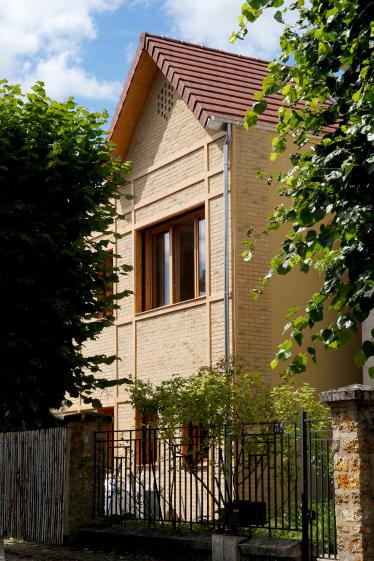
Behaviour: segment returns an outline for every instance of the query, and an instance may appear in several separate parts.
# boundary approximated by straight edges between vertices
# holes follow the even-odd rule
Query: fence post
[[[225,424],[224,431],[224,455],[225,477],[225,502],[232,502],[232,450],[231,429],[229,433],[227,424]]]
[[[301,487],[302,519],[302,557],[303,561],[308,561],[309,557],[309,524],[308,501],[308,460],[307,437],[307,432],[306,411],[302,409],[300,417],[300,435],[301,457],[301,481],[302,489]]]
[[[95,471],[95,431],[103,430],[103,424],[109,419],[98,415],[77,415],[71,417],[68,429],[67,476],[65,491],[65,501],[64,534],[70,536],[76,533],[81,526],[92,523],[93,508],[95,497],[95,487],[94,483]]]
[[[335,390],[328,391],[321,393],[321,401],[327,403],[331,407],[333,422],[334,478],[336,514],[337,540],[338,557],[343,561],[374,561],[374,536],[373,529],[374,507],[374,388],[356,384]]]

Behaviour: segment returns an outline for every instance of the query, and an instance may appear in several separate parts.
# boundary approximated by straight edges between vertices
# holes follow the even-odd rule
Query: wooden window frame
[[[200,295],[200,284],[199,279],[200,273],[199,250],[199,221],[203,218],[205,221],[205,207],[199,207],[199,208],[185,213],[174,218],[138,232],[137,249],[137,256],[139,265],[137,268],[137,298],[136,311],[141,312],[160,308],[165,306],[192,300],[206,295],[206,286],[204,295]],[[177,225],[187,218],[194,218],[194,298],[182,300],[179,293],[180,287],[180,256],[178,249],[177,239],[178,233]],[[169,294],[168,303],[160,306],[155,305],[155,277],[153,260],[154,258],[153,245],[156,235],[164,232],[169,232]],[[207,236],[206,233],[206,221],[205,224],[205,240]],[[207,267],[206,259],[205,261],[205,272]]]
[[[201,424],[199,425],[194,425],[190,423],[189,425],[183,427],[182,432],[182,453],[186,463],[190,469],[201,466],[209,459],[209,447],[206,443],[208,439],[208,429]]]
[[[157,463],[158,459],[158,446],[157,429],[151,425],[152,423],[157,420],[157,413],[149,414],[145,414],[138,410],[135,411],[135,424],[136,430],[135,435],[135,464],[139,466],[149,465],[149,464],[153,465]]]

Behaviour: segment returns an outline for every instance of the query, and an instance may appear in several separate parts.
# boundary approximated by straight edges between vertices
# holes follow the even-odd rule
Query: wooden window
[[[206,262],[205,239],[205,224],[204,209],[198,209],[193,212],[187,213],[171,221],[166,222],[141,232],[142,239],[141,256],[142,265],[138,273],[141,278],[141,289],[137,291],[140,296],[137,307],[138,311],[142,311],[156,308],[170,304],[193,299],[206,294]]]
[[[102,415],[105,417],[111,417],[113,420],[107,422],[103,422],[99,432],[106,431],[106,446],[100,449],[102,455],[101,460],[104,464],[105,468],[108,472],[113,473],[114,469],[114,425],[113,421],[114,415],[114,407],[106,407],[102,408],[99,408],[96,410],[98,414]]]
[[[154,424],[157,419],[157,413],[151,413],[143,414],[136,410],[135,425],[136,423],[136,441],[135,452],[136,456],[135,461],[136,465],[154,464],[158,459],[157,436],[157,430],[154,425]]]
[[[113,283],[112,279],[113,261],[113,251],[108,249],[104,264],[103,271],[99,273],[100,278],[102,282],[102,291],[98,298],[99,305],[98,318],[108,317],[113,315],[113,309],[111,305],[108,305],[106,298],[113,296]]]
[[[208,430],[203,425],[195,426],[191,424],[183,428],[183,439],[182,452],[185,458],[186,463],[191,467],[196,466],[209,457],[209,453]]]

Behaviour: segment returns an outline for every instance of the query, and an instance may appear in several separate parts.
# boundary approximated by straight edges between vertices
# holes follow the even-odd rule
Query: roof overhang
[[[129,74],[125,83],[110,126],[109,139],[116,144],[116,152],[123,158],[130,143],[143,108],[151,85],[154,77],[157,71],[157,66],[154,61],[144,49],[145,39],[145,34],[142,32],[139,43]]]
[[[137,51],[124,87],[111,124],[109,137],[116,145],[116,152],[124,159],[143,109],[155,75],[160,70],[203,127],[215,130],[223,130],[228,123],[242,127],[246,111],[253,101],[253,93],[261,88],[262,81],[267,72],[267,62],[173,39],[146,33],[142,33]],[[274,127],[278,120],[278,109],[281,103],[281,98],[277,93],[269,98],[267,110],[259,118],[259,126]]]

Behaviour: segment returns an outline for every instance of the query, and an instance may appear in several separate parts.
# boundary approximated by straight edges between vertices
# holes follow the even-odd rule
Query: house
[[[124,300],[116,314],[115,326],[107,329],[93,345],[94,351],[118,355],[120,361],[103,369],[103,376],[113,378],[132,376],[158,382],[174,374],[189,375],[203,365],[212,365],[226,356],[235,355],[244,360],[251,371],[262,371],[269,384],[277,383],[278,374],[270,371],[269,364],[282,337],[285,314],[291,305],[302,304],[318,283],[318,278],[296,272],[274,280],[261,298],[253,302],[250,291],[268,269],[270,257],[278,251],[280,235],[259,240],[253,260],[248,264],[241,258],[248,227],[262,228],[276,201],[274,189],[255,176],[259,169],[271,175],[288,165],[285,155],[272,164],[269,159],[280,100],[277,95],[272,96],[266,110],[259,118],[257,125],[248,131],[242,127],[243,117],[266,73],[267,62],[150,34],[143,34],[111,126],[111,138],[116,144],[120,157],[133,162],[132,174],[122,193],[132,193],[132,200],[121,199],[118,212],[126,215],[126,221],[118,218],[115,229],[123,235],[114,249],[125,263],[133,263],[134,271],[121,281],[119,289],[128,288],[135,294]],[[338,353],[320,353],[317,368],[313,364],[300,379],[310,381],[319,391],[360,381],[363,374],[353,365],[352,354],[361,342],[358,338]],[[134,428],[135,415],[128,401],[126,386],[110,388],[100,397],[106,412],[113,411],[116,429]],[[81,409],[78,402],[72,409]]]

